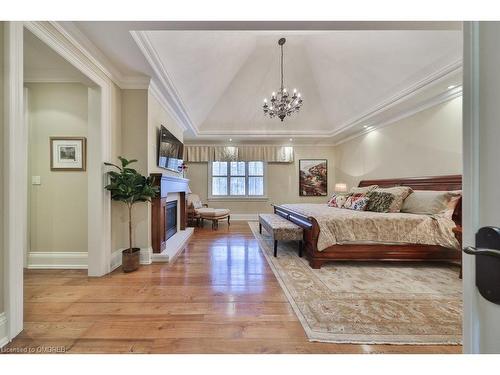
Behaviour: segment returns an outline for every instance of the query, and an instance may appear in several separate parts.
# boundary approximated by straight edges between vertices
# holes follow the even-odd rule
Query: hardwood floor
[[[25,329],[7,348],[11,351],[41,347],[63,347],[66,352],[79,353],[461,353],[461,346],[420,346],[331,344],[309,342],[300,324],[259,248],[246,222],[233,222],[230,229],[221,223],[218,231],[212,231],[208,223],[204,229],[197,229],[185,251],[173,264],[154,263],[130,274],[123,274],[120,269],[103,278],[88,278],[84,270],[30,270],[25,272]]]

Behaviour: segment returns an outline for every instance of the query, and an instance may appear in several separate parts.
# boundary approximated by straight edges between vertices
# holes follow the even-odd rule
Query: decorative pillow
[[[328,202],[328,206],[331,207],[339,208],[343,208],[344,205],[346,201],[351,195],[350,193],[334,193]]]
[[[353,210],[364,211],[369,201],[369,198],[364,194],[351,194],[347,199],[343,207],[344,208]]]
[[[428,191],[415,191],[405,199],[401,212],[419,214],[437,215],[451,219],[455,208],[463,194],[460,190],[454,191]]]
[[[384,193],[388,193],[393,195],[394,197],[393,201],[385,212],[392,212],[390,213],[400,212],[403,205],[404,200],[410,195],[413,190],[409,187],[405,186],[396,186],[398,187],[384,188],[378,188],[373,191],[375,192]]]
[[[378,188],[378,185],[369,185],[371,186],[361,187],[353,187],[350,189],[350,193],[355,194],[366,194],[375,189]]]
[[[382,192],[375,190],[367,194],[369,201],[366,208],[367,211],[379,212],[384,213],[390,212],[391,206],[396,198],[394,194],[387,192]]]

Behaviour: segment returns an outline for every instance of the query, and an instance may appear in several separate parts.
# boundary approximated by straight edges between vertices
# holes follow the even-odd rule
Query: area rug
[[[461,344],[462,320],[462,284],[458,276],[458,267],[452,265],[427,263],[357,262],[340,262],[324,264],[320,270],[311,269],[305,258],[298,258],[297,242],[279,242],[277,258],[273,257],[273,239],[264,231],[260,236],[257,222],[248,222],[266,258],[302,325],[310,341],[341,343],[374,344]]]

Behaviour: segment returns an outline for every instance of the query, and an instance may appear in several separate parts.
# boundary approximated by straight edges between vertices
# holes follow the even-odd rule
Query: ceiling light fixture
[[[281,49],[280,71],[281,81],[281,86],[277,93],[273,92],[270,100],[270,104],[268,104],[267,99],[264,99],[263,110],[265,115],[267,115],[271,118],[278,117],[283,123],[284,118],[298,112],[302,105],[303,100],[300,93],[295,88],[292,95],[290,95],[284,85],[283,70],[283,46],[286,42],[286,38],[282,38],[277,42]]]

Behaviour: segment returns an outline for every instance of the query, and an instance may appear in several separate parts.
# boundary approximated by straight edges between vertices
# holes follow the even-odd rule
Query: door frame
[[[24,251],[26,247],[28,212],[27,204],[28,178],[27,172],[28,160],[28,133],[24,119],[23,36],[25,27],[37,37],[96,84],[100,97],[97,101],[98,108],[93,125],[88,134],[89,140],[88,187],[89,205],[88,230],[88,276],[103,276],[111,271],[111,207],[110,194],[104,189],[105,181],[104,162],[111,160],[112,150],[112,131],[115,119],[112,109],[117,105],[115,85],[96,62],[89,58],[87,52],[72,39],[61,29],[51,22],[13,22],[7,21],[3,23],[5,47],[4,91],[5,95],[3,156],[4,162],[4,237],[3,246],[5,255],[4,268],[4,304],[7,320],[8,339],[11,340],[23,330],[23,275]]]
[[[480,180],[479,167],[480,156],[479,151],[480,144],[479,127],[480,122],[479,91],[480,74],[479,47],[479,38],[480,22],[475,21],[471,22],[464,22],[463,33],[464,48],[463,59],[463,213],[462,217],[463,233],[463,246],[475,246],[475,234],[479,228],[480,223],[479,216],[479,184]],[[477,305],[477,296],[475,282],[475,257],[464,253],[463,254],[463,353],[479,353],[480,336]]]

